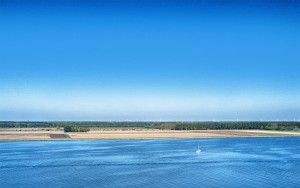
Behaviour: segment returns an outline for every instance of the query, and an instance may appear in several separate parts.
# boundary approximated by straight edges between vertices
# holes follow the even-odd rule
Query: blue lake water
[[[45,141],[23,142],[0,142],[0,188],[13,187],[105,187],[111,188],[116,187],[212,187],[300,187],[300,138],[242,138],[240,139],[205,139],[183,140],[152,140],[144,141],[140,140],[92,141]],[[198,143],[203,151],[200,156],[195,153]]]

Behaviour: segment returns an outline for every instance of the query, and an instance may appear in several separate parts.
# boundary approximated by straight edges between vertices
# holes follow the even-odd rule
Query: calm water
[[[216,139],[140,141],[80,141],[4,142],[0,142],[0,187],[88,187],[185,187],[300,187],[300,138],[257,138],[247,139]],[[199,156],[195,153],[198,142],[204,153]]]

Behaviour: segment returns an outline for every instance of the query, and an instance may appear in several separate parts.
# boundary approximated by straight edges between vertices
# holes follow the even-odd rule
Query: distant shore
[[[145,129],[95,129],[88,132],[73,132],[65,133],[62,129],[48,128],[0,128],[0,141],[23,141],[46,140],[97,140],[136,139],[183,139],[206,138],[240,138],[263,137],[283,137],[300,136],[300,131],[281,131],[259,130],[167,130]]]

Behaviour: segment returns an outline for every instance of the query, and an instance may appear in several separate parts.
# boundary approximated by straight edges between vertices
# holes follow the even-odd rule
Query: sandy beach
[[[273,137],[296,136],[300,136],[300,132],[292,131],[279,131],[257,130],[167,130],[145,129],[130,130],[122,129],[95,129],[85,133],[79,132],[65,133],[62,129],[48,128],[8,128],[4,129],[0,129],[0,141],[7,141],[30,140],[99,140],[106,139],[104,140],[117,139],[181,139],[204,138],[224,138],[257,137]]]

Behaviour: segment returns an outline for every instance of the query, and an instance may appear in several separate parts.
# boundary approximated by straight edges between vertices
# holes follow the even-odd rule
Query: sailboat
[[[201,154],[202,151],[201,150],[199,147],[199,143],[198,146],[198,147],[196,151],[196,154],[199,154],[197,155]]]

